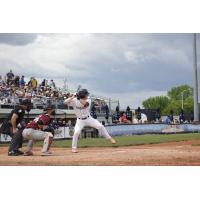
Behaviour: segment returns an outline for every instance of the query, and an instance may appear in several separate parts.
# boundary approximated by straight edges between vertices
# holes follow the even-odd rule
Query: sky
[[[59,86],[63,86],[63,81],[66,77],[69,89],[75,89],[79,85],[89,90],[93,94],[119,100],[122,107],[126,107],[128,105],[132,108],[136,108],[141,105],[143,100],[152,96],[165,95],[170,88],[176,86],[183,84],[193,85],[192,34],[176,34],[172,33],[164,34],[153,34],[148,33],[142,34],[132,34],[128,33],[120,34],[115,33],[103,34],[38,34],[0,33],[0,61],[1,75],[5,75],[11,68],[16,75],[24,75],[27,77],[34,76],[40,80],[44,78],[55,80]],[[200,45],[198,37],[197,47]]]

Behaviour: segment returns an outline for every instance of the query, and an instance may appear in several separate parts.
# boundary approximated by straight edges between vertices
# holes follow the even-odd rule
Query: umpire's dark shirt
[[[11,127],[12,127],[11,120],[11,119],[14,113],[15,114],[18,116],[16,120],[16,125],[18,125],[22,120],[24,116],[25,112],[26,111],[19,106],[16,107],[16,108],[12,110],[10,114],[8,115],[7,119],[5,119],[2,125],[1,129],[2,133],[10,135],[12,133],[8,133],[8,128]]]

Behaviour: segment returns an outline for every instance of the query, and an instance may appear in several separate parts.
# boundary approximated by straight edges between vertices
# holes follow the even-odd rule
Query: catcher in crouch
[[[73,153],[77,153],[77,146],[78,138],[82,130],[85,126],[89,126],[98,129],[100,132],[101,130],[102,135],[107,139],[113,144],[117,143],[116,142],[108,133],[105,127],[97,120],[91,117],[90,112],[91,103],[91,99],[89,97],[89,92],[85,89],[81,89],[77,94],[70,97],[64,101],[64,103],[74,108],[77,119],[75,127],[75,129],[72,142],[72,151]]]
[[[39,140],[44,140],[44,142],[42,150],[42,156],[50,155],[51,154],[49,151],[51,145],[53,140],[53,130],[48,127],[48,126],[51,122],[51,116],[54,115],[55,115],[55,106],[51,105],[50,105],[45,109],[45,113],[40,115],[28,124],[22,133],[23,138],[29,140],[28,145],[27,151],[23,154],[26,156],[30,156],[33,155],[32,150],[34,142]]]

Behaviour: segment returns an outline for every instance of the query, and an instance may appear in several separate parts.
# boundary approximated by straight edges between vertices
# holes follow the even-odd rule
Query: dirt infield
[[[90,165],[94,166],[98,165],[125,166],[130,166],[137,165],[141,166],[147,165],[151,166],[158,165],[170,165],[174,166],[191,165],[191,166],[200,165],[200,141],[196,140],[190,140],[192,141],[176,142],[167,143],[148,145],[144,145],[127,147],[109,148],[83,148],[79,149],[79,153],[73,154],[69,148],[52,148],[53,155],[44,157],[40,156],[40,148],[34,148],[34,156],[28,157],[21,156],[15,157],[7,157],[7,147],[0,147],[0,165],[28,166],[31,165],[35,166],[38,165],[48,165],[52,166],[59,165],[71,165],[76,166],[83,165]]]

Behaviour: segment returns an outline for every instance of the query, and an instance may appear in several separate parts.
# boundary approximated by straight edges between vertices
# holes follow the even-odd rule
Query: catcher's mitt
[[[55,131],[59,129],[59,125],[56,123],[50,123],[52,124],[47,125],[49,126],[43,131],[50,132],[54,135],[58,132],[57,131]]]

